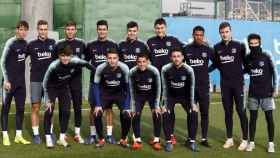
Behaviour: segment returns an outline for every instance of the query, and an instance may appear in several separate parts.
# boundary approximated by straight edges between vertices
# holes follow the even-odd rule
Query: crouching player
[[[171,135],[170,119],[170,115],[174,110],[175,104],[180,103],[184,109],[190,117],[188,128],[190,141],[186,141],[186,145],[194,152],[198,151],[195,141],[196,132],[197,128],[197,115],[198,109],[194,102],[194,91],[195,81],[193,69],[189,66],[183,62],[184,58],[182,51],[176,48],[171,52],[171,59],[172,63],[170,63],[164,66],[161,71],[162,85],[163,92],[162,95],[163,102],[164,104],[162,110],[163,120],[163,124],[166,136],[169,137],[169,131]],[[166,144],[166,150],[172,150],[172,144]]]
[[[127,140],[127,136],[130,129],[131,121],[131,115],[129,103],[130,103],[129,85],[128,80],[129,68],[123,63],[119,61],[119,57],[118,53],[116,49],[110,49],[106,55],[107,61],[99,65],[96,70],[93,87],[94,97],[96,101],[96,106],[94,112],[94,120],[97,132],[99,139],[95,147],[103,147],[105,143],[103,132],[103,124],[102,120],[103,110],[112,109],[113,104],[116,104],[119,108],[120,112],[121,132],[121,138],[119,144],[124,147],[128,147],[129,145]]]
[[[160,135],[161,123],[161,118],[159,102],[160,102],[161,88],[161,83],[160,76],[159,72],[156,67],[150,65],[149,60],[148,54],[144,53],[137,54],[136,62],[138,66],[133,67],[130,71],[129,77],[131,97],[132,122],[132,126],[135,138],[132,147],[133,149],[137,149],[142,148],[142,143],[140,135],[140,126],[141,114],[144,106],[147,101],[151,109],[154,127],[154,138],[151,144],[155,150],[159,150],[161,148],[159,140]]]
[[[58,51],[59,58],[51,63],[45,75],[43,82],[44,93],[45,95],[46,108],[44,116],[44,126],[46,138],[46,145],[49,149],[54,147],[54,143],[51,138],[50,132],[51,126],[51,121],[55,104],[56,97],[58,99],[59,109],[60,136],[59,140],[57,141],[58,145],[61,145],[65,147],[69,146],[65,139],[65,135],[68,125],[70,114],[71,97],[70,94],[69,84],[71,80],[76,73],[81,67],[85,67],[94,72],[95,68],[87,62],[77,57],[72,57],[72,51],[70,47],[66,47]]]
[[[271,153],[275,152],[273,140],[274,140],[274,129],[273,112],[275,105],[273,98],[277,96],[278,92],[278,80],[277,71],[275,66],[271,58],[271,56],[264,52],[261,47],[261,37],[256,34],[250,34],[248,37],[248,41],[250,50],[250,54],[247,57],[247,70],[250,76],[249,93],[248,104],[248,108],[250,111],[249,135],[250,142],[246,150],[251,152],[255,147],[254,141],[256,129],[256,124],[258,113],[258,108],[261,107],[264,111],[267,124],[268,136],[268,147],[267,151]]]

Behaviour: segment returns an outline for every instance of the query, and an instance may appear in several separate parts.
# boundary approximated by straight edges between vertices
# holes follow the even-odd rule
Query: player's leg
[[[161,149],[160,138],[162,119],[162,118],[161,114],[157,112],[154,106],[154,102],[150,104],[152,114],[153,126],[154,127],[153,130],[154,138],[149,141],[149,144],[153,146],[152,147],[156,150],[160,150]]]
[[[165,139],[166,143],[164,147],[166,152],[167,150],[168,152],[172,151],[173,147],[173,145],[171,141],[172,127],[172,122],[171,115],[170,115],[174,109],[175,105],[178,101],[176,100],[171,98],[167,98],[167,107],[163,108],[162,113],[163,130],[164,131]]]
[[[115,101],[111,99],[107,99],[109,100],[104,102],[108,102],[108,104],[104,105],[105,116],[106,120],[106,129],[107,133],[106,138],[107,142],[111,144],[116,144],[116,142],[113,136],[113,111],[112,107],[114,102]],[[105,98],[104,100],[106,100]]]
[[[48,104],[47,103],[46,101],[49,100],[52,106],[47,109],[45,109],[44,118],[44,129],[46,140],[46,144],[47,148],[53,148],[55,143],[52,138],[52,123],[53,113],[55,106],[55,101],[58,95],[57,92],[58,94],[57,90],[53,89],[49,89],[48,92],[48,97],[50,98],[45,98],[45,102],[44,104]]]
[[[68,147],[69,145],[66,141],[65,136],[66,138],[66,134],[68,127],[70,115],[70,108],[71,102],[70,89],[66,88],[64,89],[59,90],[58,96],[59,112],[59,116],[60,132],[60,136],[58,142],[57,140],[58,145],[61,145],[65,147]]]
[[[226,131],[226,135],[227,139],[224,145],[223,146],[225,149],[233,147],[234,143],[233,140],[233,136],[232,132],[233,128],[233,93],[231,88],[226,86],[221,85],[222,105],[223,104],[225,119]]]
[[[137,149],[138,149],[142,148],[141,131],[141,123],[140,125],[141,120],[141,116],[143,108],[145,104],[145,99],[136,99],[135,102],[135,107],[134,111],[132,115],[132,127],[134,135],[134,141],[132,147],[132,148],[136,150]]]
[[[198,148],[196,142],[196,138],[198,123],[198,112],[192,110],[192,108],[190,104],[184,100],[181,100],[179,103],[181,104],[187,114],[187,118],[189,118],[189,121],[187,121],[188,133],[190,140],[189,138],[189,142],[186,142],[186,145],[194,152],[198,152]]]
[[[118,105],[120,112],[121,131],[121,138],[120,142],[119,142],[121,146],[125,147],[129,147],[128,141],[127,138],[129,132],[131,127],[131,114],[129,110],[124,109],[123,103],[124,105],[124,99],[120,98],[119,100],[116,100],[116,104]]]
[[[84,144],[84,139],[81,137],[80,130],[82,118],[82,90],[81,86],[79,87],[75,87],[72,82],[72,85],[70,87],[71,95],[73,103],[74,112],[75,130],[75,135],[74,140],[78,143]],[[78,83],[77,83],[75,84],[80,84]]]
[[[25,85],[20,87],[19,87],[15,90],[14,94],[16,109],[16,130],[15,143],[26,144],[30,144],[32,143],[24,139],[22,135],[22,131],[24,116],[25,103],[26,95],[26,90]]]
[[[41,100],[43,91],[42,86],[42,82],[31,82],[30,85],[30,91],[32,107],[31,114],[31,121],[33,133],[33,137],[32,140],[34,144],[41,144],[41,140],[39,132],[39,120],[40,122],[39,113],[41,104]]]
[[[238,148],[238,150],[243,151],[247,148],[248,144],[248,120],[246,112],[246,109],[244,103],[244,91],[243,86],[239,86],[234,88],[234,99],[236,106],[236,110],[238,114],[240,121],[242,133],[242,139],[243,139],[240,144]]]
[[[264,109],[267,124],[268,138],[268,145],[267,150],[269,153],[273,153],[275,152],[274,137],[274,126],[273,111],[275,108],[275,103],[273,98],[266,98],[262,99],[263,103],[261,104],[262,106],[263,111]]]
[[[88,136],[85,140],[85,144],[93,144],[97,142],[96,138],[97,130],[96,132],[95,120],[94,120],[95,118],[94,111],[96,103],[95,98],[94,100],[94,95],[93,86],[94,85],[90,84],[89,89],[88,99],[90,106],[89,120],[90,122],[90,136]],[[102,130],[103,132],[103,129]]]
[[[209,90],[205,91],[207,92],[203,92],[203,91],[198,94],[199,99],[198,100],[200,110],[201,122],[201,143],[203,146],[210,147],[210,143],[209,145],[207,137],[208,132],[209,118],[209,101],[210,99],[209,94]]]
[[[11,144],[9,139],[8,130],[8,120],[9,112],[11,104],[11,103],[13,96],[13,89],[12,89],[9,91],[8,91],[3,88],[2,89],[2,101],[1,118],[1,123],[3,139],[3,145],[6,146],[10,146]]]
[[[258,116],[259,99],[253,98],[254,97],[249,97],[248,100],[248,104],[247,108],[249,109],[250,113],[249,130],[249,139],[250,143],[248,145],[246,149],[246,151],[253,151],[255,148],[255,143],[254,143],[256,128],[256,123]]]

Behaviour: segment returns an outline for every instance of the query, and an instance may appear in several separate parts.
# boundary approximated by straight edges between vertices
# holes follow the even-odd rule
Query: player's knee
[[[102,111],[99,111],[95,113],[94,111],[94,118],[97,119],[102,119],[103,113]]]

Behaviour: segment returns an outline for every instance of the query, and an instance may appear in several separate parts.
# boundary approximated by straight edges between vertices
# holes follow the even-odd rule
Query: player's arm
[[[241,57],[243,62],[243,66],[246,67],[247,66],[246,53],[246,47],[244,43],[241,43],[241,49],[240,47],[241,51],[240,49]]]
[[[119,62],[119,65],[125,76],[124,75],[125,79],[125,88],[124,86],[125,94],[125,98],[123,107],[124,105],[124,110],[130,110],[130,93],[129,78],[129,69],[127,65],[123,63]]]
[[[76,64],[80,67],[86,67],[87,69],[92,71],[93,72],[94,72],[96,68],[88,62],[85,60],[81,59],[77,57],[72,57],[71,62],[72,62]]]
[[[278,74],[277,69],[274,62],[273,61],[272,57],[269,55],[269,59],[270,67],[272,74],[273,82],[272,80],[273,88],[273,97],[276,97],[278,94]]]
[[[155,108],[160,108],[160,104],[161,90],[161,81],[160,74],[156,67],[152,67],[152,70],[154,74],[155,78],[156,91],[156,95],[154,103]]]
[[[49,108],[50,108],[51,105],[50,100],[48,93],[48,87],[49,79],[50,79],[53,74],[54,76],[55,70],[55,69],[57,66],[59,62],[58,63],[58,58],[57,60],[53,61],[48,68],[44,76],[43,83],[44,97],[47,110]]]
[[[84,59],[87,61],[90,61],[91,59],[90,49],[90,45],[88,43],[85,47],[84,55]]]
[[[193,110],[196,111],[195,109],[197,109],[197,105],[194,102],[194,98],[195,82],[195,78],[193,69],[189,66],[186,66],[188,73],[188,77],[186,78],[189,78],[185,81],[189,82],[186,84],[190,86],[185,88],[190,88],[188,89],[189,93],[189,98],[188,98],[189,100],[188,101],[190,104]]]
[[[130,105],[130,108],[132,112],[135,112],[135,82],[133,78],[133,76],[137,69],[137,67],[135,67],[131,69],[129,73],[129,77],[130,93],[130,100],[131,98],[130,103],[131,101]]]
[[[215,47],[213,49],[212,48],[210,52],[212,53],[209,53],[210,57],[209,57],[212,63],[211,64],[208,68],[208,72],[212,72],[213,71],[217,68],[218,68],[218,61],[219,59],[217,51]]]
[[[107,63],[104,63],[100,65],[96,68],[96,70],[94,78],[93,89],[94,93],[94,97],[96,101],[96,107],[102,108],[101,102],[100,89],[100,85],[102,77],[102,72]]]
[[[168,68],[166,64],[163,68],[162,66],[161,74],[162,90],[162,103],[161,107],[164,108],[168,107],[167,106],[167,101],[168,89],[166,77],[166,73]]]
[[[4,84],[3,85],[6,90],[10,90],[11,88],[11,83],[10,83],[7,71],[7,64],[8,52],[9,54],[11,43],[12,45],[11,41],[7,41],[5,44],[2,54],[1,59],[1,67],[4,80]]]

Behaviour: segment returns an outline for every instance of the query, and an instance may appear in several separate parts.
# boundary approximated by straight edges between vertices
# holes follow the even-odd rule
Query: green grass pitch
[[[213,94],[211,98],[210,113],[209,136],[209,141],[213,147],[209,149],[199,146],[200,152],[196,153],[192,153],[190,150],[183,146],[184,140],[186,133],[186,114],[180,106],[176,106],[176,127],[175,129],[178,143],[175,146],[173,152],[169,153],[163,151],[154,151],[147,143],[152,136],[152,128],[153,130],[151,115],[149,108],[147,107],[143,110],[142,125],[142,138],[144,142],[144,146],[141,150],[133,151],[129,149],[125,149],[117,145],[105,145],[105,147],[101,149],[96,149],[94,145],[89,145],[89,146],[77,144],[74,141],[70,140],[71,147],[66,149],[57,145],[53,150],[45,149],[45,144],[39,145],[19,145],[12,143],[11,147],[3,147],[1,138],[0,143],[0,158],[38,158],[101,158],[181,158],[187,157],[202,158],[267,158],[265,157],[274,158],[280,158],[280,127],[279,129],[280,111],[278,107],[280,100],[276,99],[276,110],[274,111],[275,129],[275,135],[276,153],[272,154],[268,154],[266,151],[267,139],[266,124],[263,112],[259,110],[259,115],[256,133],[256,149],[252,152],[241,152],[237,150],[237,145],[239,145],[240,137],[240,130],[239,121],[237,117],[237,113],[234,114],[234,133],[235,147],[228,150],[222,148],[225,138],[225,134],[224,115],[222,106],[220,102],[220,94]],[[31,140],[32,133],[30,119],[30,106],[26,104],[26,109],[24,129],[24,136],[30,140]],[[87,104],[84,105],[83,117],[82,134],[85,138],[89,133],[88,108],[89,108]],[[9,118],[9,133],[11,141],[13,140],[15,133],[15,121],[14,108],[12,108],[10,117]],[[118,114],[118,110],[115,108],[114,135],[119,140],[120,132],[119,128],[120,126]],[[68,133],[68,135],[74,135],[73,114],[72,112]],[[58,116],[56,112],[55,117],[55,131],[58,137],[59,130],[58,127]],[[43,115],[41,114],[40,132],[43,134],[42,121]],[[199,128],[197,139],[198,141],[200,138],[200,130]]]

